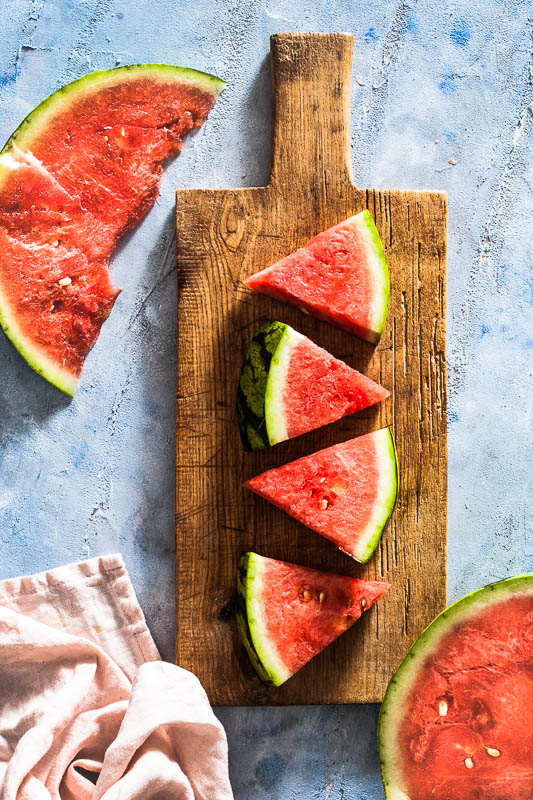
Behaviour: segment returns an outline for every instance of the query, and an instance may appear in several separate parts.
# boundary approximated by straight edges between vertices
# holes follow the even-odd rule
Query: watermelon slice
[[[68,394],[74,395],[85,359],[113,305],[118,293],[109,280],[107,264],[118,239],[142,217],[156,199],[164,160],[180,151],[185,135],[202,124],[224,85],[218,78],[192,70],[166,65],[136,65],[90,74],[57,91],[34,110],[9,139],[0,154],[0,324],[24,358],[41,375]]]
[[[241,559],[239,569],[237,622],[242,641],[259,676],[268,684],[278,686],[282,684],[346,630],[388,590],[390,583],[362,580],[312,569],[260,556],[254,553],[246,553]]]
[[[244,281],[248,287],[299,307],[309,314],[338,326],[374,344],[380,340],[387,316],[389,293],[389,274],[382,243],[370,213],[365,210],[314,237],[303,247]]]
[[[243,485],[334,543],[340,549],[363,564],[369,560],[377,545],[395,504],[398,484],[396,451],[392,434],[388,427],[327,448],[256,476]]]
[[[241,436],[246,449],[254,450],[298,436],[379,402],[390,394],[387,390],[339,360],[288,325],[280,322],[269,321],[262,324],[250,344],[240,377],[237,408]]]
[[[533,796],[533,573],[494,583],[463,598],[441,613],[412,646],[391,680],[381,710],[379,725],[379,754],[387,800],[531,800]]]

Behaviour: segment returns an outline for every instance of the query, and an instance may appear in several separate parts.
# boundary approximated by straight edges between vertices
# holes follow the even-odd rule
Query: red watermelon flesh
[[[46,172],[31,154],[18,155],[15,174],[6,181],[0,193],[0,282],[4,303],[8,298],[23,333],[34,342],[42,343],[48,358],[68,369],[81,370],[84,356],[92,347],[102,324],[109,314],[119,291],[112,286],[106,264],[110,251],[106,240],[107,230],[96,217],[84,213],[78,201],[72,199],[50,174]],[[80,223],[83,219],[84,239],[80,247]],[[69,276],[71,283],[63,287],[58,283]]]
[[[382,401],[391,394],[387,390],[314,344],[307,337],[303,337],[292,350],[285,381],[283,396],[287,430],[287,438],[291,438]],[[308,392],[311,385],[313,392]]]
[[[119,292],[111,285],[106,265],[119,238],[138,221],[154,202],[162,174],[163,161],[181,150],[184,136],[201,125],[224,85],[222,81],[195,71],[164,65],[138,65],[89,75],[53,94],[25,120],[0,153],[0,323],[30,365],[57,386],[71,395],[76,390],[83,364]]]
[[[533,796],[533,576],[529,576],[529,591],[523,592],[525,579],[511,579],[522,583],[515,594],[499,600],[491,586],[474,594],[473,599],[484,592],[489,596],[485,604],[479,602],[473,613],[463,612],[463,618],[448,611],[450,623],[440,623],[445,631],[430,649],[426,643],[425,657],[417,661],[417,644],[413,646],[414,659],[401,667],[402,673],[415,672],[398,708],[403,676],[397,680],[386,708],[382,728],[392,724],[396,728],[381,734],[385,778],[393,786],[401,783],[401,794],[387,790],[387,797],[414,800],[468,800],[530,800]],[[387,743],[392,736],[395,754],[389,753]],[[461,602],[468,608],[469,598]]]
[[[390,430],[386,428],[333,446],[266,472],[246,482],[245,486],[326,538],[353,558],[364,563],[369,559],[378,543],[384,527],[392,512],[397,495],[397,466],[394,442]]]
[[[241,559],[239,590],[241,603],[239,625],[243,640],[261,677],[277,686],[284,682],[345,631],[387,591],[391,584],[382,582],[362,580],[325,572],[248,553]]]
[[[175,80],[150,80],[149,74],[129,80],[127,72],[123,81],[87,93],[48,123],[45,134],[32,143],[31,151],[72,197],[76,198],[87,212],[94,214],[107,228],[109,249],[113,248],[119,236],[135,224],[154,202],[162,175],[162,161],[182,150],[184,137],[202,123],[214,104],[213,94],[185,82],[178,86]]]
[[[383,330],[388,309],[389,287],[388,269],[381,241],[370,213],[366,210],[317,235],[303,247],[244,281],[248,287],[299,307],[313,316],[336,325],[374,344],[378,342]]]
[[[54,257],[54,252],[73,251],[80,249],[80,219],[83,218],[85,234],[82,250],[92,259],[106,259],[109,255],[108,228],[97,216],[86,214],[79,200],[73,198],[30,152],[18,151],[15,157],[9,155],[0,157],[0,163],[12,168],[2,183],[2,170],[0,165],[0,226],[13,239],[19,239],[29,248],[49,245],[55,249],[49,251]],[[60,232],[60,238],[51,239],[50,230]],[[32,277],[29,270],[26,279]]]

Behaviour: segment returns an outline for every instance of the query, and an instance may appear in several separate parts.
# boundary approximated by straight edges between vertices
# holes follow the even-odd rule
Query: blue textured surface
[[[231,83],[206,124],[167,171],[157,204],[134,233],[127,236],[112,261],[113,281],[124,289],[86,366],[81,391],[71,403],[31,372],[2,335],[0,339],[0,577],[12,576],[111,551],[121,550],[154,636],[165,658],[173,658],[173,561],[175,321],[175,249],[173,227],[173,190],[177,187],[223,187],[265,184],[269,157],[270,105],[268,34],[281,30],[351,31],[355,37],[352,130],[355,177],[360,186],[448,190],[449,201],[448,357],[449,361],[449,595],[452,600],[483,583],[533,568],[531,527],[532,459],[530,416],[533,344],[531,211],[531,74],[526,0],[436,4],[433,0],[355,4],[349,0],[246,0],[199,0],[195,4],[179,0],[3,0],[0,48],[0,137],[6,138],[33,106],[57,87],[91,70],[142,61],[168,61],[214,72]],[[230,744],[232,778],[237,800],[375,800],[382,797],[375,746],[377,707],[221,709]]]

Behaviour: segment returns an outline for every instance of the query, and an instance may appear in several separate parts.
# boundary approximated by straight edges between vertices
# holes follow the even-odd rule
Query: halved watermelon
[[[389,589],[389,583],[363,580],[325,572],[263,557],[254,553],[246,553],[241,558],[238,577],[238,599],[237,620],[240,636],[256,671],[266,683],[277,686],[282,684],[346,630]]]
[[[368,561],[375,549],[395,504],[398,484],[396,451],[392,434],[388,427],[327,448],[256,476],[243,485],[334,543],[340,549],[363,564]]]
[[[300,435],[381,401],[389,395],[388,391],[335,357],[286,324],[274,321],[263,322],[250,344],[240,377],[237,404],[238,419],[242,440],[246,449],[256,450]]]
[[[510,578],[487,586],[466,596],[441,613],[412,646],[391,680],[381,710],[379,725],[379,752],[386,797],[390,800],[529,800],[533,797],[533,574]]]
[[[87,75],[54,93],[32,112],[9,139],[0,154],[0,324],[24,358],[38,373],[70,395],[76,392],[83,363],[115,301],[118,291],[111,285],[107,269],[108,260],[120,236],[140,219],[156,199],[164,160],[180,151],[185,135],[202,124],[225,84],[213,76],[175,66],[153,64],[128,66]]]
[[[303,247],[244,281],[248,287],[299,307],[307,313],[338,326],[374,344],[380,340],[387,316],[389,293],[389,274],[382,243],[370,213],[365,210],[314,237]]]

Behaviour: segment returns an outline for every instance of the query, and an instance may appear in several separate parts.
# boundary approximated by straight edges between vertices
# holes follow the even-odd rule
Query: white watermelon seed
[[[448,711],[448,706],[446,701],[442,699],[439,703],[438,708],[439,715],[442,717],[446,716]]]
[[[309,602],[312,598],[311,592],[307,589],[305,589],[302,593],[302,598],[305,603]]]
[[[471,757],[467,757],[464,761],[465,766],[467,769],[471,769],[474,767],[474,763],[472,758]]]
[[[59,286],[64,287],[71,284],[72,283],[72,279],[71,278],[67,276],[59,280]]]
[[[122,127],[121,130],[121,136],[123,136],[123,138],[126,134],[124,127]]]
[[[486,747],[487,753],[490,756],[495,758],[500,756],[502,754],[501,753],[498,749],[490,747]]]
[[[321,604],[324,602],[325,598],[325,594],[324,592],[320,592],[319,597],[319,603]]]
[[[364,610],[365,610],[367,603],[365,598],[364,597],[361,601],[361,609]]]
[[[52,244],[55,248],[56,247],[59,245],[59,240],[57,239],[52,242]]]
[[[323,498],[320,504],[321,509],[323,510],[327,509],[329,504],[328,503],[327,499]]]

